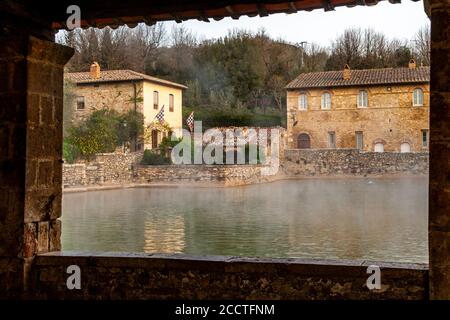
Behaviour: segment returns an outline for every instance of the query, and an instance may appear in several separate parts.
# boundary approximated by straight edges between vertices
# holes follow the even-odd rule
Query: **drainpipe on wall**
[[[137,111],[137,91],[136,82],[134,81],[132,81],[134,92],[134,111],[136,117]],[[134,141],[133,142],[134,147],[133,150],[136,151],[137,151],[137,137],[136,134],[133,138]]]

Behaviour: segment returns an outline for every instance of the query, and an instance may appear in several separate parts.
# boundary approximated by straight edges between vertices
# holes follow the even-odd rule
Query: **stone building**
[[[429,72],[429,67],[418,67],[412,59],[408,67],[359,70],[351,70],[347,64],[343,71],[318,72],[302,74],[287,85],[287,115],[288,147],[301,149],[314,148],[356,148],[363,151],[375,151],[410,152],[427,151],[429,146]]]
[[[121,113],[131,110],[135,110],[143,114],[146,128],[146,139],[139,139],[136,146],[136,150],[157,148],[163,137],[172,132],[176,135],[181,135],[182,121],[182,90],[188,88],[184,85],[146,75],[130,70],[100,70],[99,63],[95,62],[90,66],[90,72],[66,73],[65,80],[69,82],[70,102],[74,120],[79,121],[87,118],[93,111],[108,108],[113,109]],[[160,123],[155,117],[164,105],[164,123]]]

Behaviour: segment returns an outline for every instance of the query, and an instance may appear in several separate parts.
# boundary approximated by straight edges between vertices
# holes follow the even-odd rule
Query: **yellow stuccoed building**
[[[415,152],[428,150],[429,142],[429,67],[418,67],[412,59],[408,67],[359,70],[352,70],[347,66],[341,71],[318,72],[301,74],[286,86],[287,92],[287,137],[288,148],[308,149],[337,148],[355,148],[365,151]]]
[[[182,122],[182,91],[188,88],[181,84],[150,76],[130,70],[100,70],[98,63],[94,62],[90,67],[90,72],[65,73],[66,83],[70,84],[70,93],[72,97],[69,108],[71,108],[74,120],[79,121],[87,118],[92,112],[106,108],[110,108],[122,113],[131,110],[135,110],[144,114],[145,135],[146,139],[140,138],[133,149],[140,150],[157,148],[163,137],[171,133],[181,138]],[[164,105],[164,122],[162,123],[155,118]]]

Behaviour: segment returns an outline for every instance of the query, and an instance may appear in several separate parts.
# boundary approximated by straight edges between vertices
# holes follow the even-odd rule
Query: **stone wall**
[[[430,139],[430,165],[429,208],[429,240],[430,262],[430,294],[432,299],[450,299],[450,187],[450,84],[450,2],[441,0],[430,0],[425,2],[431,15],[431,105],[430,126],[431,130]]]
[[[265,167],[261,165],[179,165],[151,166],[148,165],[144,166],[136,166],[135,171],[134,182],[139,183],[195,183],[199,182],[220,184],[225,186],[242,185],[260,182],[270,177],[264,177],[260,171]]]
[[[92,162],[87,163],[65,164],[63,168],[63,184],[65,188],[89,186],[126,184],[197,183],[209,183],[220,186],[234,186],[271,181],[277,178],[303,176],[340,176],[389,175],[393,174],[410,175],[428,175],[428,153],[400,153],[386,152],[382,153],[368,152],[361,152],[355,149],[323,149],[313,150],[289,149],[283,151],[285,158],[281,160],[281,165],[279,171],[268,174],[264,171],[269,167],[261,165],[139,165],[142,156],[142,152],[127,153],[98,154]]]
[[[99,176],[103,176],[103,180],[98,181],[105,184],[124,183],[128,183],[132,180],[133,170],[133,165],[140,162],[143,156],[143,152],[135,152],[133,153],[128,153],[98,154],[96,157],[96,162],[100,164],[99,169]]]
[[[428,174],[428,162],[429,156],[427,152],[419,153],[400,153],[386,152],[382,153],[368,152],[361,152],[355,149],[320,149],[316,150],[298,149],[285,150],[285,161],[282,162],[282,169],[285,174],[289,176],[328,176],[351,175],[355,176],[368,175],[403,174],[417,174],[424,175]]]
[[[60,250],[60,240],[61,224],[59,218],[61,214],[61,173],[63,89],[62,91],[63,67],[72,54],[74,50],[52,43],[53,36],[39,25],[24,28],[19,19],[8,14],[0,9],[0,99],[0,297],[6,296],[11,298],[20,294],[28,285],[28,273],[36,253]]]
[[[70,187],[107,184],[105,185],[124,184],[131,183],[133,179],[133,165],[142,159],[143,153],[141,152],[136,152],[132,153],[113,153],[97,154],[93,160],[89,162],[70,164],[65,164],[63,167],[63,187]]]
[[[72,110],[73,118],[76,121],[86,120],[94,111],[106,108],[109,109],[113,109],[120,113],[123,113],[134,109],[136,104],[137,111],[143,113],[143,103],[141,102],[143,99],[143,81],[136,81],[136,97],[134,96],[135,90],[133,82],[129,81],[130,82],[118,82],[94,84],[74,84],[70,86],[66,86],[67,90],[65,103],[69,105]],[[85,109],[81,110],[77,110],[76,104],[78,95],[84,97],[85,105]],[[66,77],[65,81],[69,81],[70,77]]]
[[[37,257],[32,276],[34,297],[56,299],[244,299],[299,299],[306,300],[329,299],[411,299],[422,300],[427,298],[428,271],[426,266],[421,264],[373,263],[366,261],[330,261],[299,259],[265,259],[210,256],[196,257],[179,254],[150,254],[96,255],[65,252],[45,254]],[[66,283],[67,275],[66,270],[69,265],[78,265],[81,271],[81,290],[67,290]],[[368,276],[367,267],[374,264],[381,268],[381,290],[369,290],[366,285]]]
[[[86,183],[86,165],[83,163],[80,163],[76,164],[65,164],[63,167],[63,184],[65,187],[78,186],[85,185]]]

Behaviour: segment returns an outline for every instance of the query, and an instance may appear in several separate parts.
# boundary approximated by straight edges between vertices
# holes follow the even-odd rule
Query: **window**
[[[158,109],[159,107],[159,95],[158,91],[154,91],[153,94],[153,105],[154,109]]]
[[[423,90],[419,88],[416,88],[413,92],[413,106],[423,106],[424,98]]]
[[[327,110],[331,109],[331,94],[327,92],[322,94],[321,104],[321,108]]]
[[[400,148],[400,152],[403,153],[407,153],[411,152],[411,147],[409,143],[405,142],[401,144]]]
[[[384,152],[384,144],[382,143],[375,143],[374,148],[374,152],[380,152],[380,153]]]
[[[84,110],[85,108],[85,100],[84,96],[78,96],[76,101],[77,103],[77,110]]]
[[[367,91],[363,90],[360,90],[358,96],[358,107],[361,108],[367,108],[368,106],[368,95]]]
[[[330,131],[329,133],[328,131],[328,142],[329,148],[334,148],[332,149],[336,148],[335,133],[334,131]]]
[[[304,111],[308,110],[307,109],[307,98],[306,94],[301,94],[298,98],[298,109]]]
[[[171,94],[169,96],[169,111],[172,112],[174,111],[174,96],[175,95]]]
[[[356,133],[355,131],[356,143],[356,148],[359,150],[363,150],[363,132],[361,131],[357,131]]]
[[[428,148],[429,142],[428,144],[429,139],[428,134],[429,131],[427,129],[423,129],[422,131],[421,129],[422,135],[422,147],[427,148]]]

